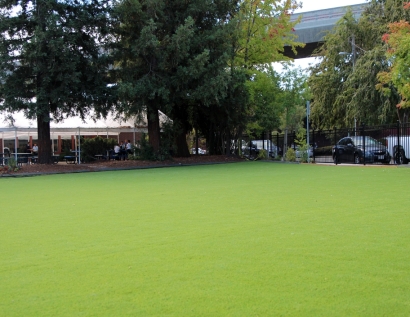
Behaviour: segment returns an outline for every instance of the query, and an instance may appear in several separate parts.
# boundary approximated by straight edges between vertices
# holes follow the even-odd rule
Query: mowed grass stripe
[[[406,185],[410,170],[394,168],[294,165],[254,162],[248,163],[112,172],[76,174],[0,180],[2,207],[0,214],[0,311],[6,316],[268,316],[384,316],[408,316],[410,309],[409,292],[410,234]]]

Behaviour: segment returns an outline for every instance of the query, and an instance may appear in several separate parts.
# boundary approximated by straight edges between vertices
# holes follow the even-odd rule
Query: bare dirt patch
[[[173,158],[172,160],[160,161],[128,160],[123,161],[105,160],[101,160],[90,163],[74,164],[63,162],[56,164],[47,165],[43,164],[23,164],[18,171],[8,173],[8,175],[15,175],[28,174],[32,175],[41,174],[64,173],[69,173],[87,171],[98,171],[111,170],[132,169],[166,166],[193,165],[217,163],[239,162],[244,160],[235,156],[229,156],[217,155],[213,156],[207,155],[194,156],[196,155],[186,158]]]

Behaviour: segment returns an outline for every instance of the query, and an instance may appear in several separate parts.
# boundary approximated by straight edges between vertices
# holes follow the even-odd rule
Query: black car
[[[332,148],[332,154],[333,160],[335,164],[344,163],[352,163],[359,164],[364,162],[371,163],[380,162],[384,164],[390,164],[391,156],[388,151],[386,147],[376,140],[368,136],[352,136],[343,138]]]

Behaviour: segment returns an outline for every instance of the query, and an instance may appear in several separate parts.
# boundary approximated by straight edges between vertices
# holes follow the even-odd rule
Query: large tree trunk
[[[148,107],[147,113],[148,129],[149,143],[152,147],[154,151],[154,152],[158,152],[160,148],[160,131],[159,118],[158,109],[154,108]]]
[[[190,157],[190,155],[186,138],[186,129],[182,128],[179,128],[177,132],[176,130],[175,142],[176,146],[176,152],[175,156],[178,157]]]
[[[37,118],[38,143],[38,164],[53,164],[52,155],[51,141],[50,132],[50,122],[48,116],[45,119],[44,115],[38,115]]]

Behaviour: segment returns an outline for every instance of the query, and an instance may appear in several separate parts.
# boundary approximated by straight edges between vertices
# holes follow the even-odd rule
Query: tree
[[[351,11],[347,12],[345,16],[340,20],[332,31],[325,36],[325,42],[315,55],[321,58],[320,63],[312,67],[308,83],[312,91],[313,99],[311,117],[315,128],[352,127],[355,123],[374,124],[387,123],[395,120],[395,112],[392,106],[396,104],[397,95],[393,90],[389,97],[381,93],[375,88],[378,82],[377,74],[389,67],[381,37],[386,28],[387,9],[391,9],[391,1],[372,1],[359,20],[355,19]]]
[[[244,116],[246,112],[248,92],[245,86],[247,70],[261,68],[273,61],[283,59],[281,52],[286,44],[295,45],[292,35],[292,28],[295,23],[291,23],[289,13],[296,5],[295,0],[275,1],[257,1],[209,0],[175,1],[134,0],[122,1],[117,8],[118,26],[116,33],[118,37],[116,76],[123,107],[119,110],[129,115],[148,113],[149,140],[155,151],[160,149],[159,127],[156,115],[159,109],[173,119],[177,156],[189,155],[186,143],[186,133],[194,128],[207,136],[210,153],[224,153],[231,134],[241,130],[245,124]]]
[[[229,47],[226,40],[230,37],[229,27],[226,18],[235,7],[233,1],[227,0],[215,1],[211,0],[175,1],[134,0],[121,2],[116,11],[120,23],[116,31],[119,40],[116,54],[117,64],[116,75],[118,79],[120,95],[124,106],[119,110],[129,115],[148,113],[149,142],[156,152],[160,149],[159,126],[157,114],[159,109],[173,119],[177,156],[189,156],[185,134],[198,124],[199,116],[203,109],[218,104],[226,98],[230,74],[226,70]]]
[[[376,87],[387,96],[390,96],[392,90],[391,85],[395,87],[400,95],[401,100],[396,106],[398,111],[410,108],[410,56],[409,52],[410,48],[410,22],[401,19],[399,22],[395,22],[388,24],[389,32],[383,36],[383,41],[387,44],[388,48],[386,52],[386,56],[391,65],[391,66],[387,71],[381,72],[377,75],[381,83]],[[410,2],[404,3],[403,8],[407,10],[410,8]],[[405,111],[404,121],[408,121],[407,111]]]
[[[280,82],[279,84],[280,79],[279,75],[271,67],[266,71],[255,71],[253,77],[246,83],[249,93],[249,101],[248,116],[249,122],[247,126],[248,133],[252,133],[259,135],[265,131],[270,131],[278,128],[280,121],[280,114],[282,107],[278,102],[278,97],[281,93]]]
[[[235,54],[234,64],[248,69],[255,68],[259,68],[277,61],[282,61],[287,59],[283,54],[285,45],[293,48],[304,45],[295,41],[296,35],[293,33],[294,27],[299,21],[290,22],[290,13],[301,5],[295,0],[270,0],[266,1],[252,0],[244,0],[240,2],[239,9],[233,20],[237,27],[237,41],[234,48]]]
[[[107,70],[109,65],[109,60],[103,49],[104,45],[109,38],[109,8],[108,1],[90,0],[86,1],[72,0],[63,1],[49,0],[39,0],[35,2],[24,0],[1,0],[0,5],[2,9],[0,21],[0,95],[1,101],[0,110],[10,112],[23,111],[29,119],[37,118],[39,153],[38,163],[52,163],[51,156],[50,121],[62,119],[69,116],[78,115],[82,118],[92,109],[102,115],[106,114],[110,106],[115,100],[113,89],[108,86]]]
[[[293,48],[304,45],[295,41],[296,36],[293,32],[293,28],[298,21],[290,22],[290,13],[300,5],[294,0],[279,1],[275,0],[264,1],[250,0],[239,1],[238,10],[234,12],[229,21],[233,28],[234,32],[230,38],[232,47],[229,67],[231,74],[231,78],[241,78],[246,80],[246,84],[237,82],[233,85],[237,88],[235,95],[230,93],[224,104],[227,116],[218,116],[220,123],[214,122],[215,126],[224,127],[224,131],[219,133],[223,137],[221,144],[230,144],[230,137],[241,135],[244,130],[256,133],[273,128],[278,122],[278,112],[275,108],[275,99],[276,83],[270,75],[272,62],[287,60],[283,53],[286,44]],[[238,96],[241,100],[241,106],[240,111],[237,106]],[[243,74],[238,76],[239,72]]]
[[[292,68],[286,67],[281,75],[281,92],[278,96],[276,101],[280,106],[280,123],[279,127],[284,130],[285,128],[289,131],[299,131],[304,125],[304,119],[306,116],[306,101],[311,100],[311,93],[307,83],[307,74],[303,72],[303,70],[299,68]]]

